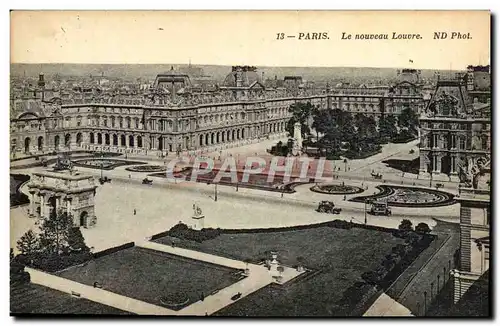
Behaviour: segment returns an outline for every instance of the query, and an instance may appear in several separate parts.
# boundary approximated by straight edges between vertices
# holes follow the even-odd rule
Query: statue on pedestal
[[[301,124],[297,121],[294,125],[294,132],[292,146],[292,154],[293,156],[297,156],[301,155],[302,151],[302,143]]]
[[[193,204],[193,217],[192,215],[193,223],[193,227],[191,227],[195,230],[202,230],[204,227],[204,220],[205,216],[202,214],[202,210],[201,209],[197,204]]]

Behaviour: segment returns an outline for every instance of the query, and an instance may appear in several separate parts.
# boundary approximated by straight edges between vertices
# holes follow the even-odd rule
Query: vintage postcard
[[[11,11],[10,120],[10,312],[14,317],[34,314],[195,316],[296,317],[490,316],[490,194],[491,130],[490,11]]]

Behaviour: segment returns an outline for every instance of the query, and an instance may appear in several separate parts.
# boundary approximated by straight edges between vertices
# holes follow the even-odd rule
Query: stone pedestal
[[[271,253],[272,260],[271,260],[269,264],[269,268],[270,274],[274,277],[278,277],[280,274],[278,270],[279,263],[277,260],[277,253]]]
[[[193,224],[192,225],[192,229],[197,230],[201,230],[205,227],[204,224],[205,216],[203,215],[194,215],[193,217],[192,215],[192,220]]]

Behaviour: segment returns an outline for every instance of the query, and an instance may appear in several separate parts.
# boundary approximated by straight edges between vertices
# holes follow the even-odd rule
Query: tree
[[[309,102],[306,103],[298,102],[290,105],[289,112],[293,114],[286,126],[286,130],[292,138],[294,134],[294,126],[298,121],[301,125],[301,134],[303,139],[306,139],[310,133],[309,120],[315,107]]]
[[[24,255],[29,256],[33,254],[39,250],[39,241],[35,233],[30,229],[17,241],[17,247],[20,252]]]
[[[429,224],[424,223],[420,223],[415,227],[415,231],[422,234],[427,234],[431,232],[431,230],[428,225]]]
[[[403,219],[401,223],[398,227],[399,230],[404,231],[413,231],[413,226],[411,221],[407,219]]]
[[[44,219],[40,229],[40,244],[43,249],[49,252],[60,254],[64,248],[68,246],[69,233],[71,228],[73,227],[73,221],[72,217],[63,210],[59,210],[58,212],[53,212],[48,218]]]
[[[379,120],[379,129],[380,137],[387,141],[391,140],[397,136],[396,119],[393,115],[386,115]]]
[[[89,252],[90,250],[85,243],[84,239],[79,227],[71,227],[68,234],[68,246],[71,251],[85,252]]]
[[[398,118],[398,126],[402,129],[404,129],[408,131],[410,135],[416,136],[418,133],[419,118],[416,112],[410,108],[406,106],[401,112],[401,113]]]

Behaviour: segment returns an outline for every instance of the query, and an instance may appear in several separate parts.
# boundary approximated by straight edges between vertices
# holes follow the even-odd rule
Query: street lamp
[[[367,204],[367,199],[365,199],[364,204],[365,204],[364,207],[364,224],[367,225],[367,206],[366,208]]]
[[[213,201],[217,202],[217,183],[215,183],[215,199],[214,197],[215,200]]]
[[[427,293],[428,292],[424,291],[424,316],[426,313],[426,301]]]

